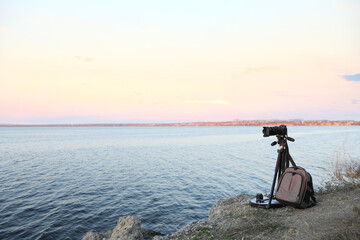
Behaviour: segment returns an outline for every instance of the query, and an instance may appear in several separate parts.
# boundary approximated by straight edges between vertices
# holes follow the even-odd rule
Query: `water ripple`
[[[269,145],[274,139],[261,137],[261,127],[197,127],[165,128],[0,128],[0,239],[79,239],[88,231],[104,232],[113,228],[119,217],[130,214],[139,216],[144,227],[167,233],[173,231],[189,222],[207,217],[209,208],[219,199],[244,192],[252,194],[270,191],[276,160],[276,148]],[[359,127],[289,127],[290,136],[296,138],[296,143],[290,143],[290,151],[297,164],[304,167],[312,173],[316,188],[320,186],[330,177],[332,159],[346,142],[346,151],[355,158],[359,158],[360,131]]]

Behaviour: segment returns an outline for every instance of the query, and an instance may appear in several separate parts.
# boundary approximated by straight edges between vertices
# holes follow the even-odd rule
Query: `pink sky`
[[[356,77],[360,72],[360,4],[355,1],[303,1],[299,3],[255,1],[251,3],[208,1],[190,2],[184,1],[171,3],[138,1],[131,3],[118,3],[98,4],[79,1],[75,4],[70,1],[0,1],[0,123],[52,123],[210,121],[241,119],[286,119],[293,118],[316,119],[349,119],[360,120],[360,80]]]

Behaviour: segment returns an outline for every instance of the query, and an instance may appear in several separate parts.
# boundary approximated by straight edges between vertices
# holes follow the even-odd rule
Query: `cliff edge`
[[[140,221],[137,217],[129,216],[120,219],[114,230],[103,234],[89,232],[84,236],[83,240],[107,240],[112,239],[125,240],[148,240],[152,239],[156,240],[181,239],[251,239],[360,239],[360,186],[348,186],[346,187],[337,187],[325,192],[318,192],[317,195],[318,204],[312,208],[304,209],[297,209],[290,207],[286,207],[270,210],[258,208],[254,208],[249,205],[249,201],[253,196],[242,194],[224,199],[220,200],[214,204],[210,210],[208,219],[193,222],[173,233],[166,235],[149,230],[142,229]]]

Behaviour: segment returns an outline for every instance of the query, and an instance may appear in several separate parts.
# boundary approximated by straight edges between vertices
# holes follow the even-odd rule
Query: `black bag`
[[[317,201],[314,195],[314,192],[311,174],[304,169],[300,167],[297,166],[293,167],[287,167],[279,179],[278,186],[276,192],[276,199],[281,203],[285,205],[292,206],[298,208],[305,208],[315,206]]]

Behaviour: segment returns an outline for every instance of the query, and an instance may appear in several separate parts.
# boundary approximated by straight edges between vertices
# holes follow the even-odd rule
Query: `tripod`
[[[289,148],[286,140],[293,142],[296,140],[287,136],[286,128],[281,134],[276,134],[277,140],[271,143],[271,146],[275,146],[277,144],[281,147],[277,150],[278,154],[275,169],[271,190],[270,197],[265,197],[261,194],[257,194],[255,198],[250,200],[250,205],[254,207],[263,207],[268,209],[273,208],[282,207],[283,205],[277,201],[274,197],[274,192],[276,181],[279,181],[280,177],[283,173],[286,168],[289,167],[290,162],[294,168],[296,165],[289,152]],[[263,134],[265,136],[271,136]],[[275,135],[274,133],[270,135]]]
[[[281,176],[285,169],[289,167],[289,162],[295,167],[296,165],[291,156],[289,152],[289,148],[287,142],[287,140],[293,142],[296,140],[293,138],[289,137],[285,135],[278,135],[280,134],[276,135],[276,136],[278,140],[271,143],[271,146],[276,146],[274,145],[279,144],[280,148],[277,150],[278,154],[272,185],[271,189],[270,198],[266,207],[267,209],[271,208],[271,203],[274,197],[274,190],[276,182],[276,180],[279,180],[280,176]]]

